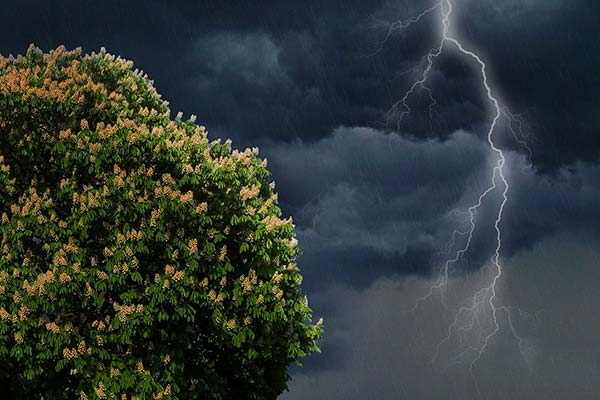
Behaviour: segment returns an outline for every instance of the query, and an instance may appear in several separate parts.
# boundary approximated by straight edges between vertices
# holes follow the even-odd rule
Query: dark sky
[[[501,199],[501,187],[488,194],[479,211],[469,251],[452,264],[447,286],[418,302],[440,278],[439,271],[465,243],[466,235],[458,235],[452,247],[453,231],[469,229],[468,209],[489,185],[496,157],[485,138],[493,110],[485,95],[478,65],[449,45],[435,61],[427,82],[437,102],[432,108],[426,90],[417,90],[408,100],[412,112],[401,121],[392,107],[422,74],[425,54],[440,42],[440,13],[438,8],[407,29],[388,32],[394,21],[410,19],[436,3],[422,0],[93,1],[89,0],[37,1],[4,1],[0,15],[0,54],[22,54],[32,42],[47,51],[61,44],[91,53],[101,47],[130,60],[147,73],[175,113],[196,114],[212,138],[231,138],[236,149],[258,146],[273,175],[284,214],[293,216],[302,253],[298,261],[305,277],[303,285],[317,318],[324,317],[326,330],[321,353],[307,358],[303,368],[292,368],[293,380],[284,400],[307,399],[597,399],[600,392],[600,240],[600,109],[600,2],[593,0],[455,0],[451,34],[483,58],[494,94],[514,119],[501,118],[493,139],[507,158],[504,171],[510,187],[502,221],[501,274],[495,288],[496,326],[487,297],[477,308],[468,309],[480,289],[490,286],[495,271],[489,260],[496,246],[495,219]]]

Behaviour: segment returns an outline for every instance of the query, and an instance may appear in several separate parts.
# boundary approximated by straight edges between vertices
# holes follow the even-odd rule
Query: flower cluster
[[[245,201],[251,199],[255,197],[259,194],[260,190],[261,189],[257,186],[253,186],[249,187],[245,186],[241,188],[240,193],[240,199]]]
[[[129,316],[134,313],[140,313],[144,311],[144,307],[142,304],[132,305],[134,304],[128,305],[120,305],[116,302],[114,302],[113,305],[114,310],[118,313],[119,320],[122,322],[126,322]],[[97,328],[101,331],[100,327]]]

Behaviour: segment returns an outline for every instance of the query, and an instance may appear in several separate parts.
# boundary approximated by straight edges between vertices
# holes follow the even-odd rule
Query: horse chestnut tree
[[[80,50],[68,51],[62,46],[46,54],[32,45],[24,56],[0,58],[0,380],[4,398],[89,399],[273,399],[287,388],[289,364],[315,350],[322,331],[321,321],[313,325],[309,306],[300,289],[301,277],[295,260],[298,254],[291,217],[283,220],[265,160],[257,157],[258,149],[232,150],[229,142],[209,141],[205,128],[179,116],[172,121],[168,107],[145,75],[132,69],[132,63],[102,51],[83,56]]]

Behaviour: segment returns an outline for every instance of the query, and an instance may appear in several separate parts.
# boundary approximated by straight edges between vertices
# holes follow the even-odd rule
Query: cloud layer
[[[280,397],[285,400],[302,399],[402,399],[447,400],[458,399],[595,399],[600,388],[600,355],[595,344],[600,333],[600,320],[596,310],[600,297],[596,289],[600,281],[600,273],[597,267],[600,254],[596,248],[567,235],[545,239],[531,249],[504,260],[506,277],[500,284],[498,303],[510,306],[519,306],[523,313],[513,312],[513,322],[517,333],[524,341],[520,343],[511,332],[504,313],[499,313],[501,328],[471,372],[469,354],[462,362],[458,355],[468,346],[477,344],[479,333],[467,331],[462,337],[455,333],[451,340],[442,344],[440,352],[434,361],[437,346],[446,335],[454,311],[443,309],[438,295],[421,305],[417,313],[409,312],[416,299],[424,294],[433,281],[412,278],[380,279],[364,290],[356,290],[343,285],[335,285],[315,298],[317,304],[335,302],[335,311],[329,316],[323,354],[310,360],[308,369],[297,370],[288,393]],[[449,291],[449,305],[458,304],[476,285],[475,274],[452,280],[451,286],[467,289],[463,292]],[[318,357],[325,358],[330,345],[338,362],[319,362]],[[486,315],[481,315],[480,323],[486,323]]]
[[[440,251],[446,248],[454,230],[468,228],[468,207],[476,203],[479,195],[489,186],[494,156],[486,142],[467,132],[457,131],[446,140],[416,141],[394,133],[386,133],[369,128],[348,128],[340,127],[330,136],[315,142],[271,143],[262,147],[278,186],[282,207],[295,218],[303,255],[304,271],[311,285],[340,280],[363,286],[380,276],[414,273],[427,275],[439,267]],[[509,256],[550,235],[576,231],[594,234],[598,227],[588,222],[600,219],[598,204],[600,170],[592,165],[578,164],[558,170],[553,176],[540,175],[529,168],[525,156],[508,151],[505,171],[511,185],[503,226],[503,255]],[[476,220],[478,227],[469,255],[455,267],[460,270],[472,270],[483,266],[495,244],[493,225],[499,194],[497,190],[486,198]],[[459,235],[455,248],[459,248],[465,237]]]
[[[68,0],[57,6],[44,1],[8,2],[3,9],[0,27],[0,53],[22,53],[31,41],[47,49],[63,43],[70,47],[82,46],[85,52],[103,47],[130,59],[147,72],[176,110],[197,114],[215,137],[231,137],[242,147],[254,145],[261,136],[289,142],[318,140],[339,126],[366,126],[382,130],[396,129],[396,119],[386,120],[386,113],[419,73],[413,69],[438,38],[439,26],[434,14],[404,32],[394,32],[375,55],[393,22],[416,15],[433,2],[376,0],[372,1],[344,0],[295,2],[260,0],[250,3],[238,0],[225,3],[182,1],[175,3],[132,1],[125,3],[112,0],[100,3]],[[595,0],[554,1],[457,1],[453,28],[488,60],[490,75],[506,104],[516,113],[524,113],[535,135],[533,160],[538,167],[550,169],[580,160],[596,160],[600,146],[596,134],[600,122],[595,103],[600,55],[596,39],[600,15],[599,5]],[[482,103],[480,79],[471,63],[460,60],[450,46],[432,73],[431,86],[438,101],[432,120],[428,117],[425,93],[417,93],[412,105],[416,112],[399,128],[417,138],[447,137],[457,130],[477,131],[487,116],[487,105]]]

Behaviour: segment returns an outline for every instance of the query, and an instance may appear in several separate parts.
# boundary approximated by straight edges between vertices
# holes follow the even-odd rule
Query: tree
[[[287,387],[289,364],[315,350],[322,330],[321,321],[313,325],[309,306],[299,287],[302,279],[295,261],[298,254],[291,217],[283,220],[267,167],[255,148],[240,152],[217,140],[209,142],[205,128],[194,123],[195,118],[171,120],[167,101],[162,101],[146,75],[132,69],[132,63],[104,51],[83,56],[80,49],[68,51],[62,46],[46,54],[31,44],[25,56],[0,58],[0,212],[0,375],[7,398],[81,399],[273,399]]]

